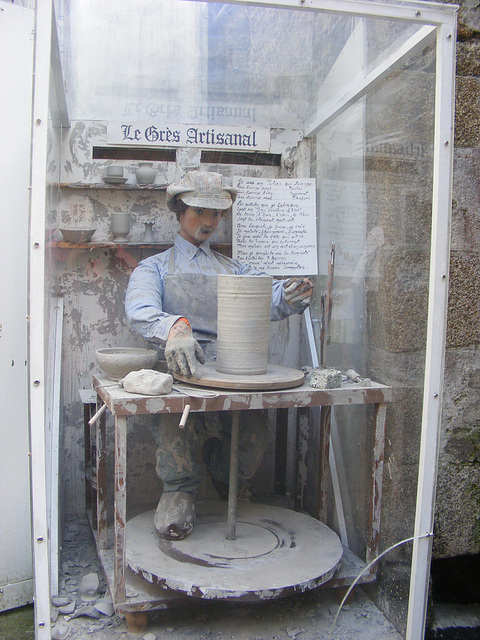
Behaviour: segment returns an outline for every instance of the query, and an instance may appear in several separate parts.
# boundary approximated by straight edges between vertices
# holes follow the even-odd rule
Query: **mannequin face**
[[[217,227],[222,216],[222,211],[188,206],[186,210],[180,214],[180,230],[179,235],[196,246],[209,239]]]

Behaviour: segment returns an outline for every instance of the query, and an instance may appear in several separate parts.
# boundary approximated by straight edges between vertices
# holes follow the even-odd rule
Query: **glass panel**
[[[413,534],[424,372],[431,212],[435,58],[432,46],[396,64],[394,54],[422,28],[412,23],[306,11],[169,0],[106,1],[72,0],[70,20],[64,14],[62,51],[66,62],[67,94],[73,126],[65,135],[60,213],[65,220],[95,223],[98,243],[110,240],[110,212],[127,208],[133,214],[130,241],[115,251],[91,252],[71,251],[58,268],[60,282],[66,292],[65,335],[71,336],[65,366],[65,412],[71,425],[82,427],[77,388],[90,386],[96,347],[117,345],[146,346],[125,324],[123,301],[129,275],[139,260],[160,250],[159,246],[141,247],[145,222],[156,221],[156,244],[171,245],[177,232],[176,217],[166,208],[164,186],[194,166],[221,172],[230,179],[243,176],[262,178],[315,178],[317,189],[318,272],[311,309],[316,349],[323,365],[345,372],[355,370],[363,380],[393,386],[393,400],[388,409],[380,551]],[[161,189],[140,191],[131,180],[137,156],[101,156],[106,147],[106,122],[117,120],[246,125],[256,124],[271,130],[271,154],[228,157],[214,153],[157,158]],[[373,412],[364,407],[337,409],[332,413],[332,478],[339,481],[339,495],[334,494],[334,483],[327,479],[327,524],[344,538],[357,573],[378,550],[368,547],[374,537],[371,469],[381,444],[375,437]],[[298,415],[271,416],[271,440],[284,449],[267,460],[253,482],[256,494],[276,493],[279,467],[284,469],[283,489],[289,503],[318,517],[319,493],[320,412],[298,411]],[[371,593],[397,627],[404,632],[411,556],[408,544],[387,555]],[[129,500],[137,509],[142,500],[153,502],[160,491],[154,471],[154,447],[151,426],[138,422],[129,431]],[[297,368],[310,363],[305,322],[298,318],[290,324],[278,324],[273,333],[275,343],[274,363]],[[348,102],[324,127],[321,117],[327,105],[337,104],[390,57],[393,66],[387,77]],[[109,157],[126,166],[130,189],[108,191],[99,179]],[[231,218],[225,218],[216,241],[228,246],[232,239]],[[329,297],[329,262],[335,268]],[[142,448],[149,444],[148,459]]]
[[[363,376],[394,387],[394,399],[388,414],[382,509],[381,545],[383,549],[413,534],[416,492],[416,480],[422,408],[429,270],[433,147],[434,51],[428,48],[319,133],[316,138],[316,160],[319,195],[319,273],[315,325],[320,342],[321,300],[327,289],[327,271],[331,243],[335,243],[335,282],[331,323],[325,339],[325,364],[343,370],[353,368]],[[364,415],[354,414],[349,410],[338,410],[333,429],[339,432],[332,445],[340,463],[347,533],[361,555],[369,533],[363,498],[369,493],[368,456],[374,444],[371,428]],[[391,618],[401,630],[406,620],[409,575],[410,549],[407,545],[388,555],[378,580],[385,588],[379,598],[390,599]]]
[[[70,118],[75,119],[128,119],[135,121],[156,119],[165,122],[189,122],[227,124],[255,124],[264,126],[302,128],[312,115],[312,108],[317,102],[319,107],[349,81],[360,79],[381,59],[407,39],[418,27],[398,21],[370,20],[368,38],[363,18],[318,13],[211,3],[177,3],[170,0],[144,0],[135,4],[133,13],[129,3],[107,0],[99,4],[93,0],[73,0],[70,9],[71,46],[64,49],[68,69]],[[342,77],[325,82],[337,60],[349,58],[349,65],[342,64]]]

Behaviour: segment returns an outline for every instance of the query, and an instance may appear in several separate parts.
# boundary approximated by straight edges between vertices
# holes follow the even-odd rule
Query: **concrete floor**
[[[106,587],[97,557],[93,540],[87,521],[83,520],[67,522],[63,544],[60,595],[75,608],[74,613],[65,615],[62,606],[52,606],[53,640],[68,637],[78,640],[117,640],[133,638],[151,640],[353,640],[402,640],[400,636],[382,614],[366,596],[360,588],[356,589],[350,601],[339,614],[336,627],[332,627],[339,605],[339,596],[336,590],[319,589],[287,598],[255,604],[235,604],[195,600],[190,607],[155,613],[146,630],[135,632],[127,629],[126,622],[114,614],[110,616],[99,613],[93,606],[105,595]],[[82,577],[92,573],[98,574],[100,584],[95,600],[84,601],[88,596],[81,594]]]

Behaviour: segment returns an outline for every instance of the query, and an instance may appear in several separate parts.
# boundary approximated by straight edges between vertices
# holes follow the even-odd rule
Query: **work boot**
[[[190,493],[178,491],[163,492],[156,510],[154,518],[154,527],[160,537],[173,540],[179,540],[184,538],[190,534],[193,529],[195,522],[195,507],[196,495]]]

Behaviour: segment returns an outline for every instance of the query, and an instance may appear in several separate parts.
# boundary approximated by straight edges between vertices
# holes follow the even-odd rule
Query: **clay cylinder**
[[[218,280],[217,353],[216,368],[219,372],[236,375],[257,375],[266,373],[268,366],[268,353],[272,289],[272,276],[251,276],[220,274]]]

